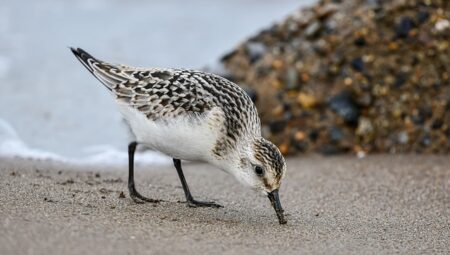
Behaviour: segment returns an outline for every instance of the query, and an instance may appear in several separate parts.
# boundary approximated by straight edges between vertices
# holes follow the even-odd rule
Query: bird
[[[156,203],[161,200],[145,197],[136,190],[134,178],[134,156],[137,145],[142,145],[167,155],[172,158],[184,191],[187,205],[191,207],[223,207],[215,202],[200,201],[193,198],[182,170],[181,160],[206,162],[234,176],[240,183],[266,195],[275,211],[279,224],[287,224],[279,197],[279,189],[286,170],[286,161],[277,146],[261,136],[261,124],[256,107],[244,90],[234,83],[217,75],[195,70],[171,68],[140,68],[119,64],[113,64],[99,60],[80,48],[70,47],[71,51],[90,73],[102,83],[114,97],[120,111],[131,133],[128,149],[128,188],[131,198],[137,203]]]

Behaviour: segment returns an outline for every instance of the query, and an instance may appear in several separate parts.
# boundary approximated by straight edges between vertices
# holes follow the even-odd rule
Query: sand
[[[267,198],[238,184],[232,177],[205,164],[189,164],[185,166],[186,177],[195,198],[217,201],[225,207],[220,209],[204,208],[189,208],[181,202],[184,198],[175,170],[170,166],[156,168],[147,166],[137,168],[137,180],[138,190],[152,198],[159,198],[166,201],[159,204],[136,204],[129,198],[126,186],[127,170],[123,167],[91,167],[69,166],[61,163],[15,159],[0,159],[0,254],[203,254],[207,253],[242,254],[376,254],[384,253],[425,254],[450,253],[450,156],[423,156],[409,155],[403,156],[381,155],[359,159],[349,156],[343,156],[326,158],[313,155],[288,159],[288,173],[280,193],[283,205],[288,214],[288,225],[279,225]]]

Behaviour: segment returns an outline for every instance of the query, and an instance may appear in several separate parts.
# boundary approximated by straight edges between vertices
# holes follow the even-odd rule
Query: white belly
[[[185,116],[177,117],[172,120],[156,121],[149,120],[144,114],[124,103],[119,103],[119,109],[130,126],[132,132],[135,137],[137,142],[145,145],[153,149],[161,152],[171,157],[186,160],[203,160],[207,161],[211,156],[211,150],[215,145],[219,134],[220,126],[217,122],[217,118],[210,118],[207,116],[201,120],[194,120]]]

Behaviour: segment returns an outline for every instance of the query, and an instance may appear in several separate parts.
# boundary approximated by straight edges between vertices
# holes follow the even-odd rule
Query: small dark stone
[[[412,119],[415,124],[418,125],[423,125],[427,119],[431,117],[432,116],[432,112],[431,108],[427,107],[421,107],[416,113],[412,115]]]
[[[421,143],[423,146],[429,146],[431,143],[431,137],[427,134],[422,138]]]
[[[52,203],[56,203],[57,201],[50,198],[45,197],[44,200],[46,202]]]
[[[394,86],[398,88],[402,87],[407,80],[407,78],[406,74],[400,74],[396,76],[396,80],[394,84]]]
[[[272,71],[270,67],[266,65],[256,66],[256,71],[257,75],[263,77],[261,76],[265,76],[267,75]]]
[[[293,119],[294,114],[293,116],[292,112],[288,111],[283,114],[283,118],[285,121],[289,121],[289,120]]]
[[[103,188],[100,189],[99,192],[105,194],[110,193],[108,192],[112,192],[111,191],[103,187]]]
[[[373,100],[372,95],[369,93],[363,93],[361,96],[357,97],[356,101],[358,105],[364,106],[367,107],[371,105]]]
[[[440,129],[443,125],[443,121],[441,119],[437,119],[433,121],[432,126],[433,129]]]
[[[425,120],[424,116],[419,112],[418,114],[413,114],[412,117],[412,121],[417,125],[423,125]]]
[[[329,134],[331,141],[336,142],[338,142],[342,140],[343,138],[343,133],[341,129],[335,126],[329,130]]]
[[[283,102],[283,110],[286,111],[291,111],[292,106],[291,105],[291,104],[285,102],[284,104]]]
[[[416,16],[419,23],[423,23],[428,20],[428,19],[430,15],[428,12],[424,11],[420,11],[416,14],[418,15]]]
[[[352,68],[356,71],[360,72],[364,71],[364,63],[362,58],[360,57],[356,57],[358,58],[353,59],[351,63]]]
[[[330,156],[339,154],[344,152],[344,150],[340,148],[335,145],[331,144],[324,144],[319,150],[320,153],[326,156]]]
[[[280,120],[276,121],[272,121],[269,125],[269,126],[271,133],[278,133],[283,131],[286,126],[287,122],[284,120]]]
[[[123,191],[121,193],[120,191],[119,198],[125,198],[125,195]]]
[[[330,99],[328,102],[329,107],[345,120],[348,124],[356,125],[358,122],[359,117],[360,113],[357,105],[354,100],[353,100],[350,92],[345,90],[344,90]]]
[[[12,176],[16,176],[16,172],[13,171],[9,174]]]
[[[266,50],[266,49],[265,45],[259,42],[248,42],[246,46],[247,55],[249,59],[250,63],[252,63],[252,64],[257,61],[265,54]]]
[[[319,131],[317,130],[311,130],[313,131],[309,132],[308,136],[311,141],[314,142],[318,139],[319,135]]]
[[[102,177],[101,176],[100,173],[95,173],[95,177],[98,178]]]
[[[366,41],[364,37],[359,37],[354,40],[354,44],[357,46],[362,47],[366,45]]]
[[[396,27],[396,37],[399,38],[407,38],[410,31],[411,30],[414,28],[415,24],[414,20],[410,17],[404,16],[406,17],[402,17],[399,23]]]
[[[71,178],[70,178],[65,181],[58,184],[65,185],[71,184],[75,183],[73,179]]]
[[[296,149],[298,149],[300,151],[306,151],[308,148],[308,143],[305,141],[294,141],[293,143]]]

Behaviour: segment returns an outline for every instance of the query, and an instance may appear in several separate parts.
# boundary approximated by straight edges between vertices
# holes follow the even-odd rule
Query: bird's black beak
[[[269,193],[268,192],[268,197],[274,209],[275,210],[280,224],[286,224],[287,222],[284,217],[284,211],[281,205],[279,198],[278,189],[276,189]]]

